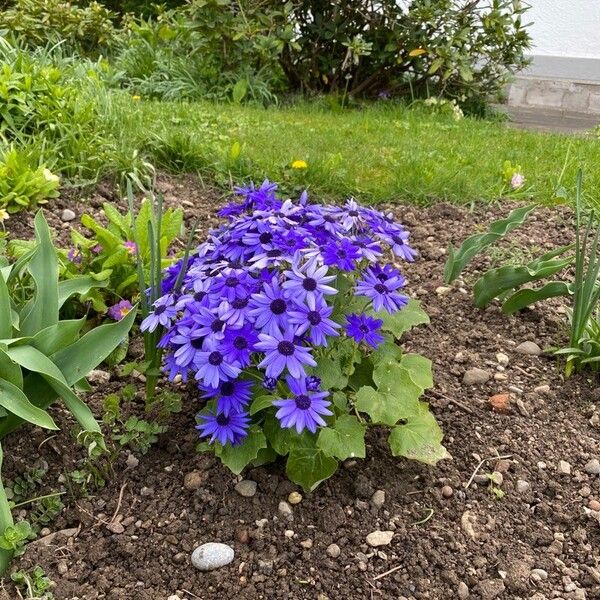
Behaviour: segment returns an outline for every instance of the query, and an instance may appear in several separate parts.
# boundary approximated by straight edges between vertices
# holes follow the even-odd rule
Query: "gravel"
[[[586,463],[584,467],[585,472],[592,475],[596,475],[600,474],[600,461],[597,459],[592,459]]]
[[[518,345],[515,350],[518,353],[526,355],[536,356],[541,355],[542,351],[539,345],[534,342],[530,341],[525,341]]]
[[[250,480],[242,480],[235,485],[235,491],[241,496],[249,498],[255,496],[257,489],[257,482]]]
[[[477,385],[484,384],[488,382],[491,376],[488,372],[482,369],[478,368],[471,368],[464,373],[463,380],[463,384],[468,385]]]
[[[67,209],[67,208],[62,211],[61,216],[61,221],[65,222],[69,222],[74,220],[76,219],[76,215],[71,209]]]
[[[337,558],[339,557],[341,553],[341,549],[340,548],[337,544],[333,543],[327,547],[326,552],[329,557],[333,558]]]
[[[371,503],[375,508],[379,509],[385,504],[386,496],[384,490],[376,490],[373,494],[371,498]]]
[[[368,534],[366,538],[367,544],[372,547],[376,547],[388,545],[390,544],[394,535],[394,531],[385,531],[377,530]]]

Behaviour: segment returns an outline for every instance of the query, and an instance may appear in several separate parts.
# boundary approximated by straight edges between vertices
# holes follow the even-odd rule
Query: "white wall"
[[[531,7],[524,17],[524,22],[533,22],[530,29],[534,45],[531,52],[535,55],[545,55],[571,57],[600,58],[600,0],[528,0]]]

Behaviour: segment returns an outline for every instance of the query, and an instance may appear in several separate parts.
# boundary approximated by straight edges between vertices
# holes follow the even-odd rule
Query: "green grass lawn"
[[[122,143],[140,148],[155,165],[181,171],[197,171],[206,176],[236,182],[248,176],[258,181],[266,177],[289,185],[308,185],[316,194],[337,199],[352,194],[365,201],[407,201],[423,203],[445,200],[464,204],[476,201],[493,202],[506,194],[502,174],[503,162],[508,160],[519,167],[526,178],[525,193],[544,203],[554,198],[561,173],[564,168],[563,185],[571,189],[577,168],[583,168],[588,199],[600,202],[600,140],[592,136],[571,136],[515,130],[504,123],[467,118],[457,121],[446,115],[433,115],[401,106],[380,104],[362,109],[333,111],[318,105],[303,103],[290,107],[264,109],[255,107],[201,103],[164,103],[118,97],[112,107],[114,127],[122,137]],[[291,170],[288,165],[298,158],[309,163],[305,171]],[[239,158],[231,159],[231,150],[236,141],[242,146]]]

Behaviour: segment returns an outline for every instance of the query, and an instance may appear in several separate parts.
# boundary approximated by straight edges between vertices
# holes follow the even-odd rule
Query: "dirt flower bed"
[[[416,328],[405,337],[405,349],[427,355],[434,363],[435,386],[426,396],[445,434],[444,443],[451,457],[433,468],[390,457],[383,428],[368,435],[368,460],[346,461],[338,473],[308,496],[288,482],[278,465],[249,469],[242,477],[257,483],[255,494],[245,497],[233,491],[238,480],[212,457],[195,453],[194,415],[202,404],[194,387],[184,388],[183,410],[145,456],[122,452],[105,486],[79,495],[67,476],[83,460],[72,440],[73,423],[58,408],[53,412],[62,429],[54,438],[37,429],[6,441],[8,457],[26,457],[28,465],[42,456],[48,464],[44,487],[65,490],[65,508],[13,566],[24,570],[39,564],[55,583],[53,593],[59,600],[131,600],[239,598],[257,599],[394,598],[425,599],[468,598],[495,599],[600,598],[600,479],[593,460],[600,458],[600,387],[594,375],[577,375],[565,380],[554,358],[545,353],[523,354],[522,342],[533,342],[543,350],[567,337],[561,306],[552,302],[509,318],[495,304],[482,311],[473,307],[468,286],[499,256],[479,258],[452,287],[443,285],[442,273],[448,242],[458,244],[479,226],[508,213],[509,207],[479,207],[473,212],[445,204],[423,209],[397,204],[388,206],[412,232],[412,241],[421,258],[403,269],[409,293],[419,298],[432,320],[429,326]],[[197,179],[159,179],[168,205],[183,206],[188,221],[201,214],[203,231],[216,222],[214,214],[223,201],[220,194],[201,188]],[[538,210],[512,238],[543,250],[569,242],[572,234],[567,210]],[[202,573],[191,566],[190,553],[199,543],[224,541],[236,550],[233,564],[212,572]],[[56,228],[59,243],[68,243],[68,226],[61,221],[61,210],[97,210],[112,191],[104,186],[84,205],[68,195],[53,204],[48,221]],[[109,382],[96,383],[86,399],[100,419],[105,395],[135,381],[112,374]],[[12,216],[8,228],[14,236],[31,237],[31,216]],[[7,480],[25,471],[26,464],[10,458],[4,467]],[[125,410],[143,415],[143,398],[140,392]],[[2,599],[19,597],[11,584],[5,581]],[[515,250],[508,241],[500,245],[503,260]],[[133,343],[129,354],[139,353],[139,344]]]

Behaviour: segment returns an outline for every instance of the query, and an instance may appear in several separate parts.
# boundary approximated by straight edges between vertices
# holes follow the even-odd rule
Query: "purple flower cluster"
[[[223,444],[239,444],[247,434],[251,420],[247,410],[252,396],[252,377],[281,399],[273,401],[281,427],[313,432],[325,423],[323,417],[331,414],[327,391],[320,390],[320,379],[310,373],[321,350],[334,342],[342,334],[373,349],[384,340],[379,331],[383,322],[364,311],[398,311],[408,302],[400,291],[406,282],[395,266],[380,263],[386,252],[412,262],[416,252],[408,245],[408,232],[388,214],[360,205],[351,198],[342,207],[309,203],[306,192],[296,201],[277,198],[275,185],[266,181],[258,188],[253,185],[236,190],[244,201],[227,205],[219,214],[229,222],[212,231],[188,261],[181,288],[174,289],[183,261],[171,266],[165,274],[161,298],[155,302],[152,313],[142,322],[143,331],[165,330],[159,345],[165,349],[165,368],[170,377],[194,378],[206,398],[213,399],[214,410],[200,416],[199,433]],[[349,297],[364,297],[365,310],[359,314],[345,314]],[[351,284],[344,300],[338,292],[341,277]]]

